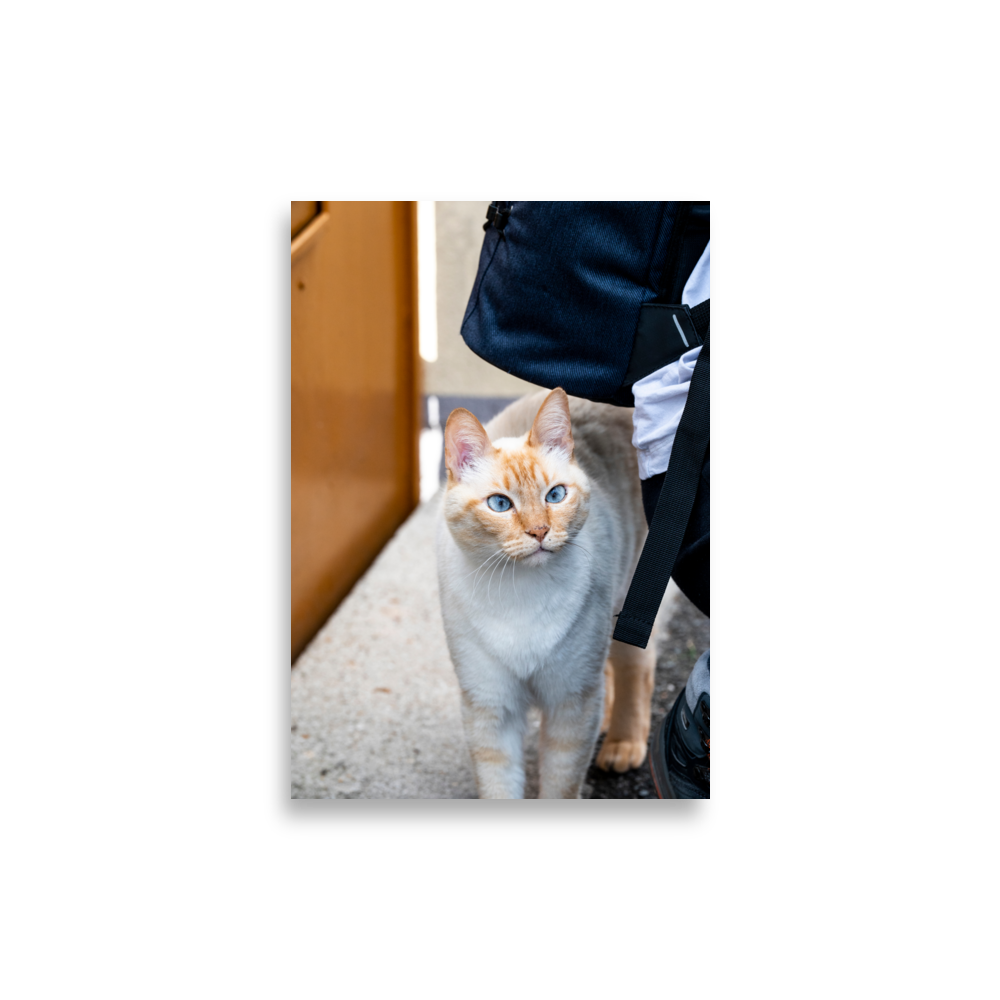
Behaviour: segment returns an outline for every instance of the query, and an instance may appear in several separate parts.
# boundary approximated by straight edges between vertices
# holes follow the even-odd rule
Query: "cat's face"
[[[547,565],[578,532],[587,518],[590,488],[585,472],[573,461],[573,445],[567,396],[562,389],[556,389],[543,401],[529,433],[519,438],[502,438],[492,444],[481,424],[471,412],[460,408],[451,412],[445,429],[445,456],[448,478],[444,507],[446,521],[458,545],[474,557],[500,551],[526,565]]]

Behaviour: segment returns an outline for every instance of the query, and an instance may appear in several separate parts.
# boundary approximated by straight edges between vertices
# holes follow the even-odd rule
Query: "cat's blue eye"
[[[557,503],[563,500],[566,494],[566,488],[562,485],[557,485],[550,490],[546,496],[546,500],[551,503]]]
[[[487,500],[487,504],[493,511],[502,512],[509,510],[511,507],[511,501],[505,496],[497,494],[490,496]]]

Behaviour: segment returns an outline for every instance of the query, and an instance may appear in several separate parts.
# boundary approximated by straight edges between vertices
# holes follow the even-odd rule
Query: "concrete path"
[[[439,496],[418,507],[296,662],[292,675],[292,798],[476,798],[475,783],[462,732],[458,684],[450,662],[440,613],[434,552],[434,514]]]

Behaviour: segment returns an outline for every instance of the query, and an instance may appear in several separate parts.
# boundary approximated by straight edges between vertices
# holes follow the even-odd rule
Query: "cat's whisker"
[[[471,576],[479,571],[485,563],[489,562],[492,558],[498,554],[498,552],[492,552],[486,559],[486,560],[474,569],[462,575],[460,578],[464,580]]]
[[[485,573],[487,565],[495,558],[497,554],[493,552],[475,571],[475,576],[473,582],[473,595],[477,592],[480,575],[480,571]]]
[[[514,579],[514,572],[516,565],[516,561],[508,554],[501,573],[501,582],[502,584],[503,572],[509,562],[512,567],[512,584],[514,591],[515,599],[517,595],[516,586]],[[508,605],[508,612],[506,616],[508,619],[511,615],[512,609],[510,605]]]
[[[487,562],[481,573],[477,575],[474,581],[473,594],[474,598],[478,591],[478,586],[481,581],[486,578],[489,571],[490,566],[493,565],[495,560],[499,558],[499,553],[495,553]]]
[[[492,599],[490,596],[490,588],[492,580],[492,577],[495,573],[495,571],[499,563],[495,564],[491,573],[487,587],[487,596],[490,601],[491,608],[493,604]]]
[[[501,566],[501,575],[498,582],[498,595],[502,598],[502,584],[503,574],[508,560],[505,552],[505,558]]]
[[[500,572],[500,581],[497,585],[497,592],[503,599],[503,573],[510,561],[510,556],[508,556],[504,561],[503,568]],[[504,617],[510,618],[510,604],[507,607],[507,613]]]
[[[487,570],[483,568],[493,560],[496,559],[503,554],[502,550],[499,550],[492,554],[476,571],[478,575],[480,568],[483,572],[484,578]],[[477,575],[477,579],[474,582],[472,596],[474,597],[478,587],[479,579]]]

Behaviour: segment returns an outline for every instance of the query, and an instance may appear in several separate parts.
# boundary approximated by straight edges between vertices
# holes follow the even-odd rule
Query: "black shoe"
[[[688,707],[686,689],[682,689],[671,710],[658,727],[650,753],[650,765],[656,789],[660,798],[710,798],[710,695],[706,692],[700,695],[693,713]]]

